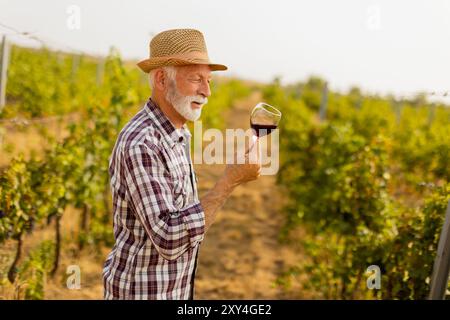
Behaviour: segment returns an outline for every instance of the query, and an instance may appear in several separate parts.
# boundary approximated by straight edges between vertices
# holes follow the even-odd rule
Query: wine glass
[[[250,120],[250,125],[253,130],[255,138],[252,140],[256,141],[260,137],[267,135],[277,128],[282,115],[280,111],[274,107],[266,103],[260,102],[254,108],[251,113]]]

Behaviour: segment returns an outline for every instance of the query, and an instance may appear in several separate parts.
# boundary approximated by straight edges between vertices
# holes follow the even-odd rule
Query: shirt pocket
[[[174,204],[177,209],[177,210],[181,210],[188,205],[189,195],[189,185],[190,181],[189,174],[182,174],[174,173],[176,174],[172,175],[174,188],[173,190]]]
[[[173,183],[173,188],[172,192],[173,198],[173,204],[177,210],[181,210],[186,207],[189,203],[189,197],[190,193],[192,193],[190,185],[190,166],[185,156],[181,145],[177,145],[171,151],[168,155],[167,162],[168,166],[169,174]]]

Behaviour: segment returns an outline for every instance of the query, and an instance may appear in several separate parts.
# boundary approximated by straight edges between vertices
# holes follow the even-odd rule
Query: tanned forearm
[[[208,191],[206,195],[200,199],[201,204],[203,208],[205,216],[205,233],[206,233],[215,220],[219,209],[223,206],[225,202],[231,193],[237,185],[232,183],[231,184],[224,174],[216,183],[212,189]]]

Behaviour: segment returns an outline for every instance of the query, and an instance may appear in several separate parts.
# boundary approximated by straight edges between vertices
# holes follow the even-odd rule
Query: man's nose
[[[210,86],[208,82],[207,81],[203,81],[201,86],[199,90],[199,94],[205,97],[209,97],[211,95]]]

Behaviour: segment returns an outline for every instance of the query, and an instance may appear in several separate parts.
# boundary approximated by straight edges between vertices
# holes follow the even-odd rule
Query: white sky
[[[313,73],[328,80],[332,89],[347,90],[352,84],[373,92],[407,94],[416,91],[450,91],[450,0],[397,0],[393,1],[353,0],[278,1],[254,0],[191,1],[133,0],[124,1],[114,0],[52,0],[0,0],[0,22],[24,31],[35,32],[36,36],[54,41],[89,53],[106,54],[111,45],[118,47],[124,58],[142,59],[148,57],[148,43],[150,35],[171,28],[196,28],[204,32],[211,61],[228,65],[230,70],[223,74],[262,81],[269,81],[278,75],[285,83],[304,79]],[[71,5],[79,5],[81,26],[80,30],[72,30],[67,27],[68,14],[66,9]],[[0,33],[11,33],[6,29],[0,26]],[[17,41],[19,37],[15,36],[10,39]]]

